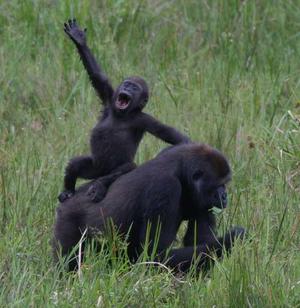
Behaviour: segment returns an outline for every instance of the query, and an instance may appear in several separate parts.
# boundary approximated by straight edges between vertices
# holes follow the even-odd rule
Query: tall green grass
[[[51,306],[104,307],[200,307],[300,307],[300,77],[300,2],[291,0],[261,1],[220,0],[216,1],[183,0],[163,1],[159,0],[73,1],[1,0],[0,5],[0,232],[0,306],[29,307]],[[252,240],[235,248],[231,256],[218,263],[209,273],[198,278],[188,275],[179,279],[164,269],[159,270],[143,264],[131,265],[119,259],[110,267],[104,254],[97,255],[92,250],[88,255],[80,277],[60,273],[52,264],[50,242],[58,194],[62,187],[63,171],[68,159],[75,155],[88,152],[88,135],[96,120],[100,105],[83,69],[72,43],[65,37],[62,26],[69,17],[77,17],[81,25],[88,27],[88,41],[104,69],[115,85],[123,78],[131,74],[141,75],[149,82],[152,96],[146,110],[160,120],[185,132],[194,140],[208,143],[220,149],[229,157],[233,170],[233,181],[229,187],[230,207],[220,215],[219,224],[221,232],[233,224],[246,226]],[[155,156],[165,145],[151,136],[145,136],[135,159],[139,164]]]

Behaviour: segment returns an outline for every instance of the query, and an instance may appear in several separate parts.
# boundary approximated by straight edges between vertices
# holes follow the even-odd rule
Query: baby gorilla
[[[173,128],[162,124],[151,116],[142,112],[148,100],[149,92],[146,82],[141,77],[133,77],[127,78],[114,90],[108,79],[101,70],[90,50],[87,45],[86,40],[85,30],[81,30],[77,25],[75,19],[67,21],[64,30],[76,46],[81,59],[92,83],[92,84],[103,103],[104,107],[102,114],[98,122],[92,131],[90,141],[91,155],[75,157],[69,163],[65,171],[64,186],[64,190],[58,197],[59,201],[63,202],[74,194],[75,190],[76,180],[78,177],[86,179],[97,179],[87,192],[93,201],[98,201],[103,198],[109,185],[121,175],[130,171],[136,167],[133,161],[139,144],[145,132],[148,132],[161,139],[171,144],[187,143],[190,139]]]

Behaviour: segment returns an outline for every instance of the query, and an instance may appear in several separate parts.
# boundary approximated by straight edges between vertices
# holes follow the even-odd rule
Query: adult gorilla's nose
[[[227,202],[227,193],[225,192],[223,192],[221,196],[222,203],[223,202]]]

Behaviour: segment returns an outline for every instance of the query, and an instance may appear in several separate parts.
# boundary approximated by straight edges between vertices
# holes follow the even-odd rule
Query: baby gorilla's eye
[[[196,181],[200,179],[204,174],[205,173],[201,170],[197,170],[193,175],[193,180]]]

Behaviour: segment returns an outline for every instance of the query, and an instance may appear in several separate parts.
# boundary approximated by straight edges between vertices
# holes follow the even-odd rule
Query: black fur
[[[230,179],[230,169],[227,161],[221,153],[206,145],[192,144],[173,146],[155,158],[119,178],[112,184],[103,200],[98,203],[91,203],[89,199],[83,192],[88,188],[87,184],[77,192],[74,197],[59,205],[54,230],[54,246],[55,256],[59,255],[58,247],[60,247],[63,255],[67,255],[79,240],[83,230],[88,229],[88,236],[92,237],[95,231],[108,232],[106,228],[107,222],[112,220],[121,235],[128,234],[128,255],[131,261],[136,261],[142,251],[146,236],[147,224],[151,222],[150,243],[149,251],[151,251],[155,236],[156,228],[159,223],[161,228],[156,252],[158,261],[165,261],[167,256],[166,264],[175,270],[188,271],[196,256],[198,269],[209,264],[212,251],[221,258],[223,248],[229,252],[235,239],[244,236],[244,228],[235,228],[226,233],[224,237],[217,237],[215,231],[215,218],[211,210],[213,206],[221,207],[226,206],[225,185]],[[166,250],[174,240],[180,224],[183,220],[188,220],[188,227],[184,239],[184,248],[172,249],[166,257],[165,255]],[[69,265],[72,270],[76,267],[76,261]]]
[[[78,52],[94,88],[104,104],[104,109],[101,118],[92,131],[90,142],[91,156],[81,156],[73,158],[69,163],[65,171],[64,190],[59,196],[59,201],[63,202],[73,195],[77,178],[94,179],[107,175],[112,175],[104,180],[99,179],[89,191],[88,193],[94,201],[99,201],[105,195],[107,187],[119,176],[135,168],[133,161],[138,146],[145,132],[148,132],[165,141],[172,144],[187,143],[189,139],[173,128],[162,124],[151,116],[141,112],[148,100],[149,94],[148,87],[145,81],[139,77],[131,77],[126,79],[114,90],[108,79],[101,70],[86,43],[85,29],[84,32],[78,27],[75,20],[69,20],[64,29],[66,33],[76,45]]]

